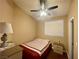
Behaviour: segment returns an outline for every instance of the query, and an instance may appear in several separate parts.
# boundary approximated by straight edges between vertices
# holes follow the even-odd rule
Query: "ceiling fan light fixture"
[[[40,16],[46,16],[47,15],[46,11],[40,11]]]

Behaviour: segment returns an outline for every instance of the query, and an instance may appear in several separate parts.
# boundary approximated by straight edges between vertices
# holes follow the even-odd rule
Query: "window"
[[[56,20],[52,21],[46,21],[44,25],[45,27],[44,31],[46,31],[44,33],[46,34],[44,35],[56,36],[64,36],[64,20]]]

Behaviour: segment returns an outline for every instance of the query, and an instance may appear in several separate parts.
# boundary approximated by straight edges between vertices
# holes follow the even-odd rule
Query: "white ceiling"
[[[58,8],[50,11],[48,12],[52,15],[51,16],[55,17],[53,16],[63,16],[67,15],[70,7],[71,0],[47,0],[47,8],[51,7],[52,6],[58,5]],[[40,13],[36,12],[30,12],[30,10],[36,10],[40,9],[40,5],[39,0],[13,0],[18,6],[24,10],[25,10],[26,13],[33,16],[34,17],[39,17],[38,14]]]

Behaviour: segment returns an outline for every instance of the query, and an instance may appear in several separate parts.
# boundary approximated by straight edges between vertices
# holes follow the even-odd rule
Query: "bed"
[[[36,39],[32,41],[27,43],[24,43],[20,45],[23,49],[23,59],[46,59],[46,58],[50,51],[52,46],[49,40],[45,39]]]

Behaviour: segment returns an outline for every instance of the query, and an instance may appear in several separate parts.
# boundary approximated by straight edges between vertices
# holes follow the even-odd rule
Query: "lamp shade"
[[[12,27],[10,23],[4,22],[0,22],[0,33],[13,33]]]

